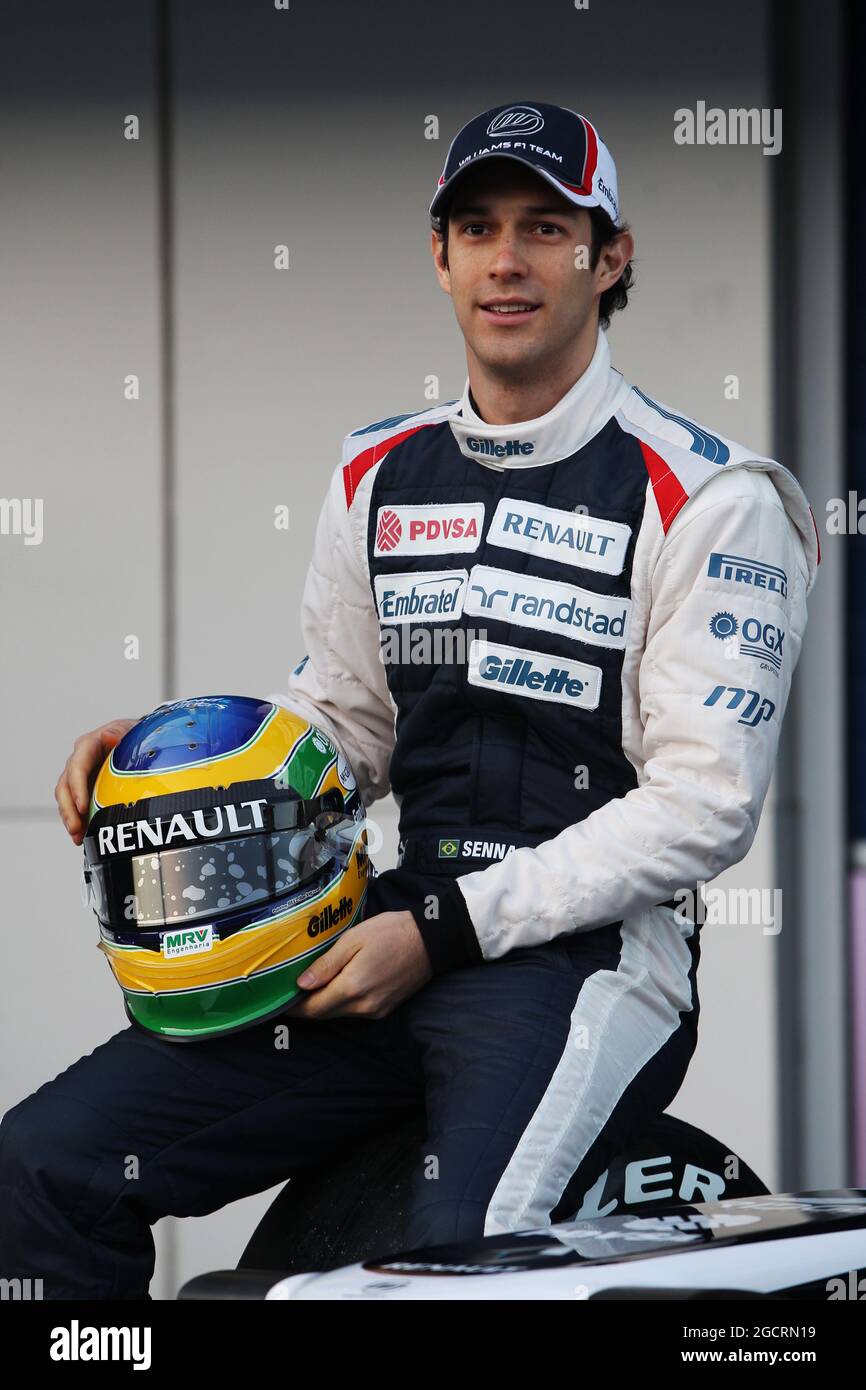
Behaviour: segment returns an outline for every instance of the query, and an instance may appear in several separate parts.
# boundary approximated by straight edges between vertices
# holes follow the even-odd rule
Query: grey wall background
[[[0,1027],[0,1109],[6,1109],[125,1024],[119,993],[95,947],[95,923],[78,899],[80,856],[57,820],[52,791],[75,736],[113,716],[141,714],[163,699],[207,692],[274,692],[301,653],[297,610],[318,509],[345,432],[389,414],[423,408],[425,377],[438,376],[441,400],[460,394],[465,375],[462,341],[429,259],[427,207],[453,132],[474,113],[501,100],[547,98],[587,112],[618,160],[622,207],[635,232],[637,286],[628,312],[612,321],[613,362],[652,395],[764,453],[772,452],[772,160],[755,147],[680,147],[673,143],[673,112],[682,105],[769,106],[772,67],[765,0],[599,3],[582,12],[566,1],[419,5],[292,2],[291,6],[187,0],[171,5],[172,129],[171,316],[165,340],[159,194],[156,5],[92,3],[6,5],[0,47],[3,339],[0,365],[1,495],[44,497],[44,543],[0,536],[0,617],[4,653],[0,716],[0,812],[6,933]],[[718,1134],[775,1186],[779,1181],[776,971],[786,938],[736,926],[704,931],[701,1044],[673,1112]],[[171,1297],[185,1277],[235,1262],[270,1192],[201,1219],[159,1223],[156,1295]],[[777,886],[772,792],[753,852],[725,879],[748,886]],[[382,867],[394,861],[394,807],[386,802],[372,812],[384,829]],[[165,438],[165,347],[173,368],[172,436]],[[291,506],[290,532],[274,530],[274,506]],[[141,400],[123,399],[126,374],[140,376]],[[140,140],[122,138],[127,114],[141,118]],[[274,246],[289,246],[290,270],[273,269]],[[740,400],[725,400],[725,377],[739,376]],[[424,139],[429,114],[440,118],[440,140]],[[127,635],[140,638],[140,659],[124,658]]]

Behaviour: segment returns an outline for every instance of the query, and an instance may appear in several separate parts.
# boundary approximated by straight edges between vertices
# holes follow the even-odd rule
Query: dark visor
[[[264,806],[262,817],[268,827],[248,834],[231,834],[168,847],[140,842],[146,837],[140,829],[134,853],[100,852],[99,827],[94,817],[85,842],[85,877],[92,909],[103,924],[119,931],[168,926],[205,917],[214,918],[237,911],[246,906],[279,898],[316,876],[334,858],[348,859],[357,831],[357,822],[342,809],[340,793],[305,802],[288,800],[276,806]],[[102,850],[113,842],[103,820]],[[284,828],[273,829],[274,820],[291,823]],[[148,807],[148,820],[153,824],[154,803]],[[165,820],[174,808],[159,808]],[[129,808],[122,808],[129,826]]]

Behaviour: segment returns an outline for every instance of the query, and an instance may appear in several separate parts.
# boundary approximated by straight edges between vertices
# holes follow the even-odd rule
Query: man
[[[148,1225],[164,1214],[200,1214],[273,1183],[425,1100],[429,1131],[417,1168],[406,1245],[431,1244],[538,1225],[569,1214],[612,1157],[675,1097],[696,1043],[698,930],[673,897],[740,860],[752,843],[772,769],[818,558],[815,524],[798,484],[784,468],[652,401],[611,367],[603,327],[626,302],[634,240],[620,220],[615,166],[592,123],[571,111],[539,102],[497,107],[471,120],[452,143],[431,209],[433,261],[465,339],[469,377],[461,400],[369,425],[347,436],[319,523],[301,615],[307,652],[277,699],[326,729],[347,755],[367,804],[392,788],[400,804],[401,863],[372,882],[368,916],[300,978],[309,996],[291,1012],[291,1050],[275,1056],[270,1025],[185,1050],[127,1028],[9,1113],[0,1132],[0,1171],[15,1274],[43,1276],[48,1296],[145,1296],[153,1258]],[[106,752],[129,725],[122,721],[80,739],[55,792],[68,831],[80,843],[89,783]],[[130,1153],[142,1156],[138,1182],[124,1181],[120,1162]]]

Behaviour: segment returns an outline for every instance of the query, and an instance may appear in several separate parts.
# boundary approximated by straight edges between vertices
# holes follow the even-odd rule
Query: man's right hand
[[[97,774],[109,752],[139,720],[135,719],[117,719],[77,738],[54,791],[61,819],[75,844],[80,845],[83,841],[91,792]]]

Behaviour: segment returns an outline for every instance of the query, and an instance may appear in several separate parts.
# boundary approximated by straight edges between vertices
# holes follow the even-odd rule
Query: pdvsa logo
[[[519,455],[531,455],[535,449],[535,442],[513,439],[500,443],[488,438],[467,437],[466,441],[467,445],[473,453],[494,457],[505,457]]]
[[[380,509],[377,529],[376,546],[377,551],[388,552],[393,550],[399,542],[402,536],[402,525],[396,512],[387,508]]]
[[[513,133],[523,135],[535,133],[543,127],[544,119],[538,110],[529,106],[516,106],[499,113],[490,123],[487,128],[487,133],[490,137]]]
[[[465,504],[401,505],[379,508],[374,556],[475,551],[480,543],[484,521],[484,506],[481,502]]]

